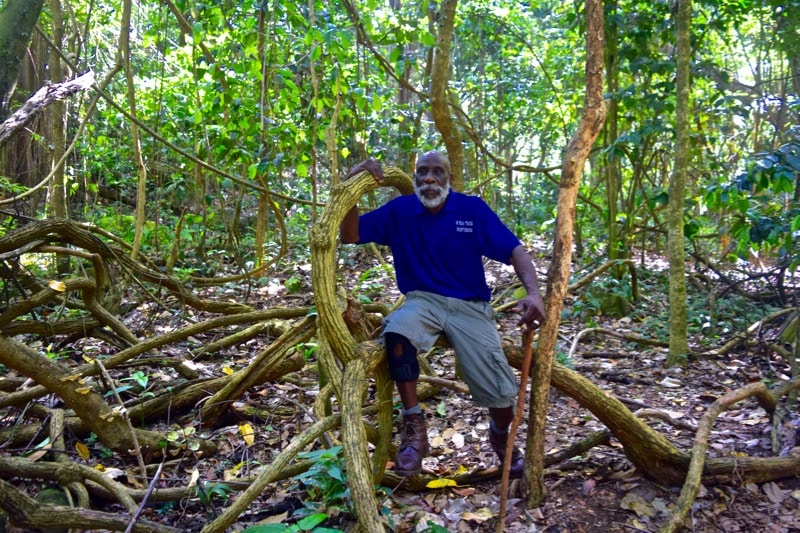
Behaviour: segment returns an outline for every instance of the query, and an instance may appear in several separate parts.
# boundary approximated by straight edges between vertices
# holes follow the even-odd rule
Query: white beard
[[[414,185],[414,189],[417,196],[423,206],[429,209],[433,209],[443,204],[447,198],[450,190],[449,183],[444,186],[432,185],[426,185],[420,186]],[[438,194],[435,197],[431,198],[426,197],[423,193],[429,190],[436,190]]]

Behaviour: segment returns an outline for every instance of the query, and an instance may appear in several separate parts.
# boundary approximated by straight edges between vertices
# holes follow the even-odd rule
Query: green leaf
[[[266,525],[261,525],[250,527],[244,530],[243,529],[243,533],[282,533],[288,530],[287,526],[280,524],[264,524]]]
[[[442,401],[437,405],[436,412],[440,417],[445,417],[446,415],[446,405],[444,401]]]
[[[695,221],[691,220],[684,225],[684,235],[688,238],[693,238],[698,233],[700,229],[700,225]]]
[[[421,41],[423,45],[428,46],[434,46],[435,44],[435,36],[430,33],[431,32],[426,32],[421,35]]]
[[[318,525],[323,522],[328,518],[326,513],[316,513],[311,515],[310,515],[297,522],[298,527],[303,531],[309,531],[313,529]]]

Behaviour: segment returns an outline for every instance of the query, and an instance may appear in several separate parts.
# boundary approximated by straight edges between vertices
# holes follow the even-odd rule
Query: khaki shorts
[[[390,332],[404,336],[421,352],[425,352],[433,346],[440,334],[445,334],[455,351],[461,371],[469,388],[474,402],[482,407],[501,408],[514,406],[518,390],[517,379],[503,352],[492,308],[489,303],[481,301],[467,301],[420,291],[412,291],[407,294],[405,302],[396,310],[384,319],[384,333]]]

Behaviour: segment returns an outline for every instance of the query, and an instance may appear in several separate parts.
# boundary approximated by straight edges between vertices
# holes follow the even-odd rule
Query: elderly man
[[[481,198],[450,190],[451,171],[449,159],[441,152],[431,151],[418,156],[414,177],[415,194],[397,197],[375,210],[360,216],[355,206],[342,221],[340,234],[342,243],[377,243],[391,247],[399,290],[406,296],[405,302],[384,320],[383,335],[389,373],[396,384],[403,407],[403,434],[395,461],[395,472],[403,476],[420,474],[423,458],[429,453],[426,420],[417,398],[417,383],[419,375],[418,352],[430,350],[440,334],[445,334],[454,349],[474,403],[488,408],[490,420],[489,441],[498,458],[503,462],[518,389],[516,377],[503,352],[490,302],[490,291],[485,278],[483,256],[512,266],[528,294],[518,302],[516,310],[522,314],[518,324],[531,331],[544,319],[544,308],[534,264],[522,244]],[[348,177],[367,170],[381,184],[384,171],[377,161],[371,159],[354,166]],[[524,465],[523,453],[514,447],[511,464],[511,476],[522,476]]]

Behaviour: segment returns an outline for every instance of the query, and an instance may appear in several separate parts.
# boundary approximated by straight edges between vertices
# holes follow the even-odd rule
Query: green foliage
[[[341,445],[332,448],[300,453],[298,458],[312,461],[312,466],[306,471],[294,477],[296,490],[305,491],[307,495],[304,501],[304,507],[294,512],[296,516],[306,516],[320,512],[329,514],[333,513],[337,514],[341,513],[352,514],[353,511]]]
[[[310,342],[302,344],[302,348],[305,360],[308,361],[314,359],[318,349],[318,344]]]
[[[69,356],[66,351],[53,351],[53,343],[47,345],[44,349],[44,355],[49,358],[55,360],[63,359]]]
[[[305,284],[301,278],[295,275],[291,275],[284,283],[284,286],[290,294],[294,294],[299,292],[305,288]]]
[[[800,228],[800,204],[794,199],[795,177],[800,171],[800,127],[796,127],[791,140],[772,151],[755,154],[748,163],[746,170],[737,175],[734,180],[723,184],[713,184],[707,187],[704,200],[708,208],[718,213],[722,222],[721,233],[733,236],[732,258],[748,259],[753,249],[771,254],[776,254],[795,270],[800,260],[800,251],[794,235]]]
[[[99,443],[97,435],[94,433],[90,433],[86,440],[86,445],[95,445],[99,447],[99,456],[104,459],[109,459],[114,457],[114,452],[110,449],[100,443]]]
[[[135,385],[123,385],[116,388],[117,393],[121,394],[122,392],[133,391],[137,386],[139,390],[139,396],[142,398],[155,396],[152,392],[146,390],[149,383],[149,375],[144,373],[143,371],[136,371],[128,377],[120,380],[122,382],[131,382]],[[109,396],[113,394],[113,391],[109,391],[104,395]]]
[[[269,524],[250,527],[245,529],[242,533],[294,533],[308,531],[314,533],[321,533],[338,532],[342,530],[319,526],[323,522],[329,518],[325,513],[314,513],[299,520],[297,523],[289,525],[279,524]]]
[[[556,354],[556,361],[560,364],[569,368],[574,368],[574,362],[570,356],[568,352],[564,352],[560,350],[557,350],[555,356]]]
[[[218,499],[224,504],[228,501],[228,494],[234,490],[230,486],[224,483],[207,483],[203,481],[199,481],[195,487],[195,494],[198,498],[200,502],[206,510],[206,512],[213,515],[215,512],[215,500]]]
[[[190,425],[186,427],[175,427],[169,430],[166,435],[166,441],[165,446],[169,443],[176,445],[183,446],[192,451],[197,451],[200,447],[200,441],[195,437],[196,429]]]
[[[627,316],[633,310],[632,301],[632,289],[629,278],[625,277],[619,280],[612,277],[606,277],[593,280],[591,285],[581,293],[579,297],[572,305],[572,316],[583,316],[590,322],[594,316],[602,315],[612,317],[618,317]]]
[[[320,533],[338,531],[340,530],[320,525],[334,516],[346,515],[352,516],[353,508],[348,485],[343,453],[341,445],[332,448],[300,453],[297,458],[311,461],[312,465],[307,471],[294,477],[293,490],[303,494],[303,507],[295,511],[292,517],[295,522],[291,524],[270,524],[255,526],[245,529],[247,533],[294,532],[310,531]]]
[[[5,176],[0,175],[0,193],[5,197],[14,196],[24,192],[29,189],[24,186],[12,181]],[[0,236],[4,235],[5,228],[0,225]]]
[[[724,298],[711,298],[708,293],[692,292],[687,300],[687,334],[697,342],[710,346],[718,342],[719,338],[725,338],[744,329],[776,309],[771,306],[766,306],[761,302],[755,301],[735,292],[730,293]],[[653,306],[651,301],[649,305],[639,306],[631,318],[639,323],[637,329],[643,336],[667,342],[669,338],[669,308],[662,305]],[[641,278],[643,292],[658,294],[665,294],[669,293],[668,280],[665,275],[659,274],[654,276],[646,273]]]
[[[384,294],[387,285],[392,283],[389,277],[392,271],[392,267],[387,264],[382,264],[364,271],[358,278],[358,283],[354,289],[357,298],[363,303],[368,303],[372,302],[373,298]]]
[[[430,520],[429,519],[426,523],[428,527],[422,530],[423,533],[448,533],[448,529]]]

